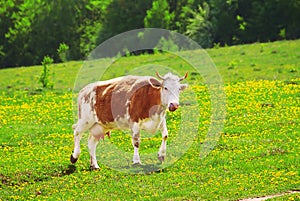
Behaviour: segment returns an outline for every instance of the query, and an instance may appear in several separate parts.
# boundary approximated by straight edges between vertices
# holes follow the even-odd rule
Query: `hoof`
[[[164,162],[165,158],[165,156],[158,156],[158,160],[161,162]]]
[[[99,170],[101,168],[94,166],[91,165],[90,168],[92,171]]]
[[[70,160],[72,164],[75,164],[77,162],[78,158],[74,158],[72,154],[71,153]]]
[[[132,164],[133,167],[137,167],[142,165],[141,162],[136,162]]]

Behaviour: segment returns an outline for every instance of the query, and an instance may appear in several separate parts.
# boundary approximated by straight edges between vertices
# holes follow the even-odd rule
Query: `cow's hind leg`
[[[99,138],[94,137],[91,133],[88,140],[88,147],[90,155],[90,165],[91,169],[95,170],[99,168],[96,157],[96,148],[99,141]]]
[[[73,128],[74,132],[74,148],[73,152],[70,157],[70,160],[72,164],[75,164],[77,161],[79,157],[80,153],[80,143],[83,133],[88,130],[89,126],[88,122],[82,123],[82,121],[78,121],[76,125],[75,123],[72,128]]]
[[[72,164],[75,164],[77,161],[80,154],[80,142],[82,135],[83,134],[80,134],[75,131],[74,132],[74,148],[73,152],[70,157],[70,160]]]
[[[99,168],[96,157],[96,148],[99,141],[99,139],[104,138],[104,131],[102,127],[98,124],[94,124],[90,129],[90,135],[88,141],[88,147],[90,155],[90,165],[91,169],[96,170],[94,169],[99,169]]]

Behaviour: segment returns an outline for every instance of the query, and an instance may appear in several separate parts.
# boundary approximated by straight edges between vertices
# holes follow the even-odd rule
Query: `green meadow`
[[[50,65],[50,72],[55,86],[52,90],[42,89],[38,81],[43,66],[21,67],[0,70],[0,200],[236,200],[282,193],[290,191],[300,191],[300,145],[300,40],[260,43],[227,47],[217,47],[206,50],[216,66],[223,80],[226,97],[226,117],[224,126],[216,145],[204,159],[199,157],[200,152],[211,122],[211,96],[199,73],[190,68],[186,62],[171,54],[161,53],[150,55],[123,57],[114,62],[111,69],[104,74],[102,78],[107,79],[130,73],[132,68],[139,65],[159,65],[171,67],[182,74],[188,69],[189,75],[187,82],[197,99],[199,116],[197,132],[186,153],[177,161],[168,167],[147,173],[131,174],[117,171],[104,164],[98,159],[100,170],[91,171],[89,167],[89,155],[87,149],[87,133],[81,142],[81,156],[75,165],[70,164],[69,158],[73,148],[73,136],[72,125],[75,119],[73,112],[72,92],[77,75],[84,62],[74,61]],[[132,155],[133,151],[129,134],[117,130],[98,144],[98,150],[109,141]],[[187,105],[183,104],[179,110],[168,114],[169,144],[175,143],[175,139],[181,139],[177,134],[180,117]],[[148,136],[141,139],[140,153],[141,157],[148,152],[158,151],[160,143],[160,134]],[[300,200],[300,193],[295,193],[270,200]],[[187,104],[184,95],[181,100]],[[170,153],[167,146],[167,158]],[[155,70],[150,75],[155,76]]]

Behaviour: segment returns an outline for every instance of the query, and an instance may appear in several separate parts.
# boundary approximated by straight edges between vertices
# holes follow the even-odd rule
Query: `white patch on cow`
[[[138,153],[138,148],[136,147],[134,147],[134,151],[133,160],[132,160],[134,164],[141,164],[140,160],[139,151]]]
[[[91,134],[96,138],[98,139],[103,138],[104,138],[104,130],[102,126],[101,125],[96,123],[97,124],[95,124],[89,129]]]
[[[163,161],[166,156],[166,140],[168,136],[168,131],[166,126],[166,122],[165,119],[162,123],[161,127],[162,139],[161,145],[159,150],[158,155],[159,160]]]
[[[169,73],[164,76],[164,79],[162,83],[162,104],[168,106],[172,103],[179,104],[179,99],[180,87],[179,78],[176,76]]]
[[[116,120],[114,120],[116,124],[116,128],[121,129],[129,129],[130,127],[130,122],[129,107],[127,105],[126,103],[126,112],[124,116],[122,117],[113,118]]]
[[[134,122],[131,126],[132,136],[132,144],[134,148],[133,160],[132,160],[134,164],[141,164],[140,160],[139,151],[140,134],[140,127],[138,123]],[[135,146],[135,145],[138,141],[138,146]]]
[[[110,90],[113,86],[114,88],[114,85],[109,85],[111,86],[105,87],[107,88],[103,91],[102,96],[106,96],[105,95],[109,89]]]
[[[140,132],[140,128],[139,123],[135,122],[131,125],[131,129],[132,133],[139,133]]]
[[[150,117],[151,118],[145,119],[139,122],[140,127],[143,131],[144,130],[149,133],[154,134],[158,131],[162,122],[165,118],[165,112],[163,112],[159,114],[155,114]]]
[[[98,118],[97,117],[96,112],[92,106],[95,105],[96,101],[94,97],[95,97],[96,93],[97,92],[92,91],[89,96],[87,101],[84,100],[88,98],[86,98],[82,97],[81,104],[81,119],[86,121],[89,122],[98,122]]]

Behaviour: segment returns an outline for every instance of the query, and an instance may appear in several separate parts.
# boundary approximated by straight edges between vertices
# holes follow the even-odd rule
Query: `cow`
[[[89,130],[90,134],[88,140],[88,148],[90,155],[90,165],[91,169],[99,169],[96,157],[96,147],[100,139],[104,139],[105,134],[110,136],[111,130],[120,129],[130,129],[132,136],[132,143],[134,151],[133,158],[133,164],[141,164],[139,153],[140,139],[140,130],[144,130],[149,133],[153,134],[160,130],[162,134],[162,141],[158,153],[158,160],[163,162],[166,156],[166,144],[168,133],[166,122],[166,114],[167,110],[174,112],[179,106],[179,94],[189,85],[179,83],[189,75],[187,71],[183,77],[179,77],[170,73],[162,76],[156,71],[156,76],[162,80],[149,76],[134,76],[130,75],[116,78],[109,80],[92,83],[84,87],[78,94],[78,122],[72,126],[74,133],[74,149],[70,159],[71,163],[75,164],[80,154],[80,141],[83,133]]]

